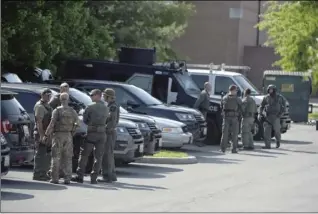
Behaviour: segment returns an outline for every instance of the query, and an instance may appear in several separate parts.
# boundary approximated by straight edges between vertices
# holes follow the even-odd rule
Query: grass
[[[153,155],[152,157],[156,157],[169,158],[179,158],[188,157],[188,154],[183,152],[177,151],[161,150],[161,151]]]
[[[318,112],[315,112],[310,114],[308,116],[309,119],[318,119]]]

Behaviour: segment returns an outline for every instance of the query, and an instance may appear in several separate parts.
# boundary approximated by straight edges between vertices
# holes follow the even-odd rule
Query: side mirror
[[[127,102],[127,110],[128,108],[128,107],[133,108],[135,108],[139,106],[139,104],[133,101],[129,100]]]

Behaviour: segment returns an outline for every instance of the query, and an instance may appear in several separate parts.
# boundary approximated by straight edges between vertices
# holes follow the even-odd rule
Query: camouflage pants
[[[34,166],[34,170],[33,177],[35,178],[39,178],[46,177],[50,167],[51,155],[50,151],[49,153],[48,151],[48,147],[45,145],[39,142],[39,136],[37,135],[35,135],[35,147]]]
[[[242,142],[244,147],[254,147],[253,141],[253,137],[252,130],[254,123],[254,117],[246,117],[242,119],[242,128],[241,126],[242,134]]]
[[[94,137],[89,138],[90,136],[88,135],[80,152],[78,168],[77,169],[77,175],[81,178],[83,178],[88,159],[88,158],[93,150],[94,157],[94,161],[92,170],[91,174],[91,178],[92,180],[96,180],[99,173],[101,169],[102,164],[102,160],[104,152],[104,148],[106,141],[106,133],[95,133]]]
[[[280,131],[281,127],[280,122],[280,118],[275,116],[269,116],[265,119],[269,121],[267,122],[265,121],[263,125],[264,127],[264,139],[266,148],[271,146],[271,137],[272,131],[274,131],[276,140],[279,141],[281,140],[281,135]]]
[[[60,170],[63,172],[65,181],[70,181],[72,174],[72,163],[73,149],[73,145],[72,136],[70,132],[56,132],[53,134],[52,141],[52,153],[51,170],[51,174],[52,180],[57,181],[59,180],[59,176]]]
[[[115,168],[114,149],[117,136],[116,130],[111,131],[107,132],[107,138],[104,150],[104,152],[102,164],[102,174],[104,178],[108,178],[112,179],[113,176],[115,176]]]
[[[236,150],[238,146],[238,140],[239,126],[239,122],[238,117],[223,117],[222,131],[221,144],[221,148],[222,150],[226,150],[229,141],[229,137],[231,140],[233,145],[232,146],[232,150]]]

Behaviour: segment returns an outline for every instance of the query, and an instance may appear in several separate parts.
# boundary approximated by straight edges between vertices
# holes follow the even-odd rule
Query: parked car
[[[162,147],[165,148],[176,148],[174,149],[180,148],[184,145],[193,143],[193,135],[187,130],[187,126],[183,123],[177,121],[159,117],[156,117],[152,116],[152,117],[156,122],[162,132]]]
[[[207,129],[205,121],[203,115],[197,110],[181,106],[167,105],[158,100],[142,89],[135,86],[122,83],[94,80],[84,80],[73,79],[69,80],[65,80],[70,86],[78,89],[85,92],[91,91],[91,90],[96,88],[104,90],[106,88],[113,88],[116,92],[116,102],[126,109],[129,113],[133,113],[166,118],[176,120],[181,122],[187,125],[188,130],[193,134],[194,141],[199,141],[205,139],[207,133]],[[58,81],[52,81],[51,83],[55,83]]]
[[[4,72],[1,75],[1,82],[17,83],[22,83],[23,81],[19,78],[17,74],[14,73]]]
[[[143,137],[138,134],[135,134],[135,132],[139,133],[140,131],[135,123],[127,121],[123,121],[119,120],[119,125],[121,124],[123,128],[124,132],[119,131],[117,135],[117,139],[114,153],[116,158],[118,162],[124,162],[126,163],[133,162],[135,159],[140,157],[140,154],[136,150],[141,146],[143,151]],[[40,94],[43,89],[47,85],[37,84],[22,83],[18,84],[10,84],[2,84],[2,87],[17,92],[16,97],[26,109],[30,115],[32,120],[34,121],[34,117],[33,108],[35,104],[40,98]],[[77,164],[79,155],[80,147],[83,143],[84,137],[86,134],[87,126],[83,122],[83,109],[78,109],[81,104],[77,100],[70,96],[70,103],[75,107],[79,110],[78,111],[80,122],[80,126],[77,128],[76,133],[73,139],[74,149],[73,164],[73,168],[76,169]],[[116,145],[122,142],[127,142],[128,145],[132,141],[136,146],[129,147],[123,151],[116,151],[117,148],[121,148]],[[53,96],[58,93],[52,89],[56,87],[50,84],[52,90]],[[127,138],[126,130],[130,130],[130,138]],[[136,154],[136,158],[131,158],[130,154]],[[124,156],[127,155],[127,157]]]
[[[1,177],[5,175],[9,172],[10,164],[10,149],[8,144],[1,131],[0,135],[1,147]],[[2,130],[2,125],[1,128]]]
[[[1,86],[1,131],[7,142],[10,148],[10,165],[16,165],[29,164],[33,162],[34,156],[34,142],[32,137],[31,132],[32,121],[29,115],[22,105],[18,102],[14,96],[16,93],[6,90]]]

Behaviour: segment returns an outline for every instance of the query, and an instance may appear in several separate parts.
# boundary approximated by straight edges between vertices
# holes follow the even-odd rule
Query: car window
[[[233,80],[231,78],[222,76],[216,76],[215,80],[215,84],[214,93],[216,95],[221,95],[222,92],[227,93],[229,89],[229,86],[233,84],[235,84]]]
[[[4,117],[8,115],[19,115],[23,112],[25,111],[25,110],[13,95],[9,95],[1,94],[1,116]]]
[[[191,76],[193,80],[202,91],[204,88],[204,83],[209,81],[209,76],[207,75],[191,75]]]
[[[92,101],[89,95],[86,93],[82,91],[78,90],[74,88],[70,88],[69,91],[70,96],[72,96],[78,101],[82,103],[86,106],[90,105],[92,102]]]
[[[35,103],[40,100],[40,95],[32,93],[24,92],[20,92],[16,95],[15,96],[16,98],[21,104],[28,113],[32,113],[33,112]]]
[[[128,93],[128,92],[121,88],[112,88],[115,90],[116,96],[116,102],[120,105],[126,105],[128,100],[133,101],[131,102],[139,103],[135,98]]]

